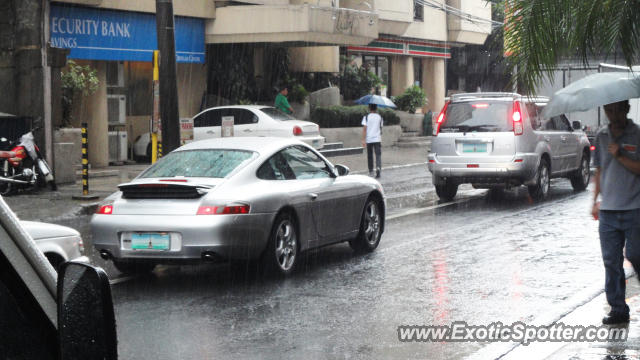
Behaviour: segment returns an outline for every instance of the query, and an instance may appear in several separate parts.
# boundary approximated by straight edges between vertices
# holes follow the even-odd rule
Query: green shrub
[[[417,108],[420,108],[425,105],[426,101],[426,95],[423,89],[417,85],[413,85],[405,90],[403,94],[393,98],[394,102],[399,109],[414,114]]]
[[[292,102],[300,103],[304,103],[305,99],[308,97],[309,93],[302,84],[295,84],[290,90],[289,94],[288,95],[288,100]]]
[[[345,100],[354,100],[371,93],[371,90],[382,84],[382,80],[377,76],[363,67],[358,67],[354,65],[347,64],[339,76],[339,80],[341,85],[341,92]]]
[[[311,121],[323,128],[361,127],[362,118],[369,112],[367,106],[360,105],[358,106],[348,106],[315,107],[311,113]],[[378,112],[383,118],[383,123],[385,126],[390,125],[397,125],[400,123],[400,119],[393,110],[379,107]]]

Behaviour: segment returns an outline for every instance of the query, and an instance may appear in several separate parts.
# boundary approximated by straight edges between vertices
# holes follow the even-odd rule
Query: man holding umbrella
[[[368,105],[370,112],[362,120],[363,129],[362,142],[362,146],[367,148],[367,153],[368,167],[370,176],[373,176],[373,154],[375,151],[376,168],[375,177],[379,179],[381,171],[381,134],[383,123],[383,119],[377,112],[377,105],[372,103]]]
[[[624,256],[629,260],[638,274],[640,274],[640,128],[631,120],[627,118],[630,107],[628,99],[640,97],[640,76],[631,72],[604,72],[587,76],[556,92],[543,111],[543,117],[550,117],[566,113],[589,110],[604,105],[604,110],[609,120],[609,125],[598,132],[595,139],[594,163],[596,167],[594,199],[591,211],[594,218],[599,221],[599,232],[602,255],[605,268],[605,292],[611,311],[602,320],[603,324],[625,323],[629,321],[629,308],[625,301],[626,284],[623,266]]]
[[[629,322],[629,308],[625,301],[625,276],[623,268],[623,250],[626,244],[626,256],[638,273],[640,269],[640,128],[627,117],[630,108],[628,100],[605,105],[604,110],[610,122],[609,126],[600,130],[596,136],[595,144],[596,148],[594,162],[596,166],[594,200],[592,211],[594,218],[600,220],[599,229],[601,248],[605,269],[605,292],[611,311],[602,319],[603,325]],[[597,201],[600,194],[602,201]]]
[[[381,135],[383,123],[383,119],[377,112],[378,106],[395,109],[397,107],[391,100],[383,96],[370,94],[362,97],[355,101],[354,103],[368,105],[369,107],[369,113],[362,120],[363,129],[362,142],[362,146],[367,148],[368,167],[370,176],[373,176],[373,153],[375,153],[376,161],[376,168],[375,177],[379,179],[381,170]]]

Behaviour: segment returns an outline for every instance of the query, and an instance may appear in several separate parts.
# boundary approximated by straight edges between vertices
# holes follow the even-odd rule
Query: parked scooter
[[[21,136],[18,146],[13,146],[12,142],[5,138],[0,138],[0,195],[10,195],[22,189],[28,189],[36,187],[44,187],[48,184],[52,191],[57,189],[53,175],[49,166],[42,157],[38,147],[35,144],[33,130]]]

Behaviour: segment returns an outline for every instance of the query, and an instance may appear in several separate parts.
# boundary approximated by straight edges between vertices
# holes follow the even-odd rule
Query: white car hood
[[[20,223],[23,227],[31,236],[35,240],[50,238],[63,237],[76,236],[80,236],[79,232],[71,228],[64,226],[48,223],[28,221],[20,221]]]

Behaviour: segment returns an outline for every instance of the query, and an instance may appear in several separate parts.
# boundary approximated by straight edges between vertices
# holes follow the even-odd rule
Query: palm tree
[[[628,66],[639,60],[640,50],[640,0],[505,0],[505,52],[508,56],[514,79],[518,84],[522,84],[527,92],[533,92],[542,78],[548,77],[558,61],[569,56],[579,56],[586,65],[589,55],[609,54],[617,50],[621,51]]]

